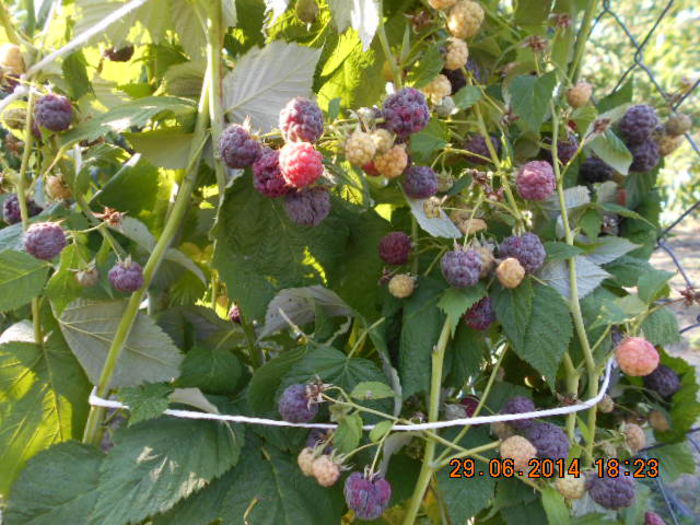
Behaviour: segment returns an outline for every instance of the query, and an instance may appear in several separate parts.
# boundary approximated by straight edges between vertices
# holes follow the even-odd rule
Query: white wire
[[[598,395],[575,405],[515,414],[499,414],[487,416],[470,417],[445,421],[414,424],[397,424],[392,427],[392,431],[414,431],[438,429],[456,426],[475,425],[554,416],[577,412],[591,408],[600,402],[606,393],[610,380],[610,376],[614,360],[612,357],[607,364],[605,374]],[[339,425],[328,423],[292,423],[285,421],[236,415],[213,414],[195,411],[167,409],[163,414],[180,418],[222,421],[270,426],[327,429],[335,429]],[[98,397],[94,388],[89,398],[90,405],[99,407],[117,409],[130,409],[127,405],[117,401],[113,401]],[[373,429],[376,425],[369,424],[363,426],[364,431]]]

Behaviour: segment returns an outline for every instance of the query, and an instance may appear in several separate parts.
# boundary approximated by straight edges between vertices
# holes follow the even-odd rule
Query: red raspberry
[[[73,120],[73,108],[69,99],[65,96],[54,94],[49,94],[42,97],[37,101],[35,109],[35,115],[37,124],[51,131],[58,132],[67,130],[70,126]]]
[[[478,397],[473,395],[467,395],[459,402],[465,409],[466,417],[472,417],[476,411],[480,401]]]
[[[368,175],[371,176],[376,177],[381,175],[381,174],[377,169],[373,161],[368,163],[362,166],[363,171]]]
[[[551,164],[545,161],[532,161],[521,167],[516,177],[516,185],[521,196],[525,199],[535,201],[541,201],[545,200],[553,194],[556,188],[556,178]]]
[[[288,185],[281,173],[279,162],[279,151],[266,148],[257,160],[252,164],[253,179],[254,187],[262,194],[271,198],[277,198],[288,194],[292,189]]]
[[[637,337],[628,337],[619,344],[616,350],[616,357],[621,370],[626,374],[632,376],[646,376],[655,371],[659,364],[659,355],[656,349],[650,342],[643,338]]]
[[[280,151],[279,156],[279,162],[282,175],[288,184],[296,188],[302,188],[314,183],[320,178],[323,173],[323,155],[315,149],[313,145],[307,142],[287,142]]]
[[[304,97],[295,97],[289,101],[281,111],[279,117],[279,126],[288,141],[316,142],[321,136],[324,130],[323,114],[317,103]]]
[[[231,321],[237,324],[241,324],[241,314],[239,306],[238,306],[234,304],[231,307],[228,314],[230,322]]]
[[[24,246],[27,252],[38,259],[47,260],[51,260],[59,254],[67,244],[65,232],[59,224],[51,222],[33,223],[27,231],[24,238]]]
[[[109,272],[108,277],[113,287],[118,291],[130,293],[134,292],[141,288],[144,284],[143,268],[139,264],[130,260],[126,260],[115,265]]]
[[[403,232],[391,232],[382,238],[379,245],[379,254],[381,259],[388,264],[395,265],[402,265],[407,262],[412,248],[412,242],[410,237]]]
[[[646,511],[644,518],[644,525],[666,525],[666,523],[660,515],[650,511]]]
[[[285,209],[288,216],[294,223],[306,226],[316,226],[322,222],[330,213],[331,207],[330,195],[327,189],[322,187],[315,187],[313,188],[306,188],[290,194],[285,197]]]
[[[221,156],[224,161],[230,168],[237,169],[242,169],[249,166],[255,162],[262,152],[262,148],[259,142],[251,136],[249,132],[244,126],[233,124],[226,129],[222,134],[220,138],[220,150]]]

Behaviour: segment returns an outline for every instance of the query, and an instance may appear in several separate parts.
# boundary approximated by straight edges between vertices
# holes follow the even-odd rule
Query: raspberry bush
[[[411,524],[546,522],[638,523],[657,512],[643,482],[597,469],[596,458],[634,459],[652,445],[665,473],[686,460],[684,437],[700,413],[694,369],[665,350],[677,340],[678,326],[667,305],[697,300],[690,289],[681,296],[667,284],[671,276],[648,264],[661,228],[657,175],[695,120],[671,107],[652,107],[629,87],[607,94],[579,75],[592,11],[581,2],[504,2],[473,0],[297,1],[148,0],[138,3],[78,0],[74,2],[13,0],[0,4],[0,132],[2,224],[0,230],[0,521],[5,525],[30,523],[133,524],[277,523],[322,525],[370,521]],[[608,362],[613,363],[611,385],[602,401],[576,413],[473,425],[458,419],[568,407],[597,396]],[[535,458],[578,464],[577,472],[533,479],[521,474]],[[490,459],[504,460],[503,476],[450,478],[453,461],[468,459],[487,473]],[[398,426],[444,421],[455,426],[404,431]],[[121,402],[121,408],[102,408],[95,398]]]

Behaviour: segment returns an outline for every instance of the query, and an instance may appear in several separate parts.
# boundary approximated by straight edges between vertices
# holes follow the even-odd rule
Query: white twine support
[[[26,82],[48,65],[52,63],[59,58],[68,54],[87,43],[92,37],[104,31],[111,25],[149,1],[150,0],[132,0],[107,16],[98,23],[93,26],[76,37],[64,46],[51,53],[32,66],[20,77],[21,81]],[[28,93],[27,88],[19,84],[12,94],[4,98],[0,103],[0,112],[11,103]]]
[[[458,426],[486,424],[498,422],[505,422],[524,419],[539,418],[568,414],[592,408],[602,400],[608,388],[614,359],[612,357],[607,364],[605,374],[598,395],[575,405],[515,414],[498,414],[494,415],[462,418],[453,420],[414,424],[397,424],[392,427],[392,431],[416,431],[437,429]],[[175,417],[189,419],[211,420],[282,427],[292,427],[326,429],[336,429],[338,425],[330,423],[292,423],[285,421],[239,415],[212,414],[198,411],[167,409],[163,414]],[[89,398],[90,405],[99,407],[115,409],[130,409],[127,405],[117,401],[108,400],[97,396],[94,388]],[[369,424],[363,426],[364,431],[373,429],[376,425]]]

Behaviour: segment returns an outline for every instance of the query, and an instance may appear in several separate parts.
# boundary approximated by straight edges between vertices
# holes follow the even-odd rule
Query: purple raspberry
[[[294,223],[305,226],[316,226],[322,222],[330,213],[331,207],[330,193],[326,188],[320,187],[312,187],[303,189],[287,195],[284,202],[285,208],[287,215]]]
[[[239,306],[238,306],[234,304],[231,307],[228,314],[229,318],[230,321],[237,324],[241,324],[241,314]]]
[[[679,375],[670,367],[665,365],[660,365],[650,374],[643,377],[644,384],[647,389],[654,391],[664,398],[669,398],[681,389],[681,383]]]
[[[70,126],[73,120],[73,108],[69,99],[65,96],[54,94],[49,94],[42,97],[37,101],[35,109],[35,117],[38,125],[51,131],[58,132],[67,130]]]
[[[590,157],[582,163],[579,170],[579,174],[582,181],[588,184],[601,183],[612,179],[614,172],[613,168],[602,160],[596,157]]]
[[[24,247],[26,251],[37,259],[50,260],[57,256],[67,244],[65,232],[59,224],[51,222],[33,223],[27,231],[24,237]]]
[[[4,221],[8,224],[15,224],[21,222],[21,214],[18,196],[15,194],[10,194],[3,204],[3,215]],[[30,199],[27,202],[28,212],[29,216],[32,217],[38,215],[43,209]]]
[[[529,398],[522,396],[514,396],[507,401],[501,411],[502,414],[517,414],[535,411],[536,408],[534,402]],[[525,431],[531,427],[535,422],[531,419],[523,419],[510,421],[507,423],[516,430]]]
[[[646,511],[644,518],[644,525],[666,525],[666,523],[660,515],[650,511]]]
[[[568,437],[564,431],[558,426],[552,423],[538,422],[534,422],[527,431],[526,438],[536,447],[538,457],[542,458],[557,459],[567,459],[570,446]]]
[[[502,242],[499,248],[499,254],[502,259],[509,257],[513,257],[517,259],[528,273],[533,273],[543,266],[546,256],[546,252],[543,245],[538,236],[529,232],[519,236],[515,235],[507,238]]]
[[[407,262],[411,252],[412,246],[411,238],[403,232],[390,232],[382,238],[379,244],[379,255],[382,260],[388,264],[395,265],[402,265]]]
[[[465,408],[466,416],[468,417],[472,417],[476,411],[477,408],[480,402],[480,400],[477,396],[473,395],[466,395],[459,403]]]
[[[129,45],[119,48],[112,47],[104,50],[103,55],[104,57],[113,62],[128,62],[132,57],[134,53],[134,45]]]
[[[303,423],[310,422],[318,414],[318,405],[311,402],[306,392],[306,386],[303,384],[292,384],[283,391],[278,403],[278,410],[282,418],[286,421],[294,423]]]
[[[479,281],[482,265],[481,255],[475,250],[454,250],[445,253],[441,260],[441,267],[443,275],[448,283],[453,287],[462,288],[475,285]]]
[[[126,260],[118,263],[109,271],[108,276],[110,282],[117,291],[131,293],[136,291],[144,285],[143,269],[139,264],[130,260]]]
[[[539,201],[545,200],[553,194],[556,188],[556,179],[551,163],[544,161],[531,161],[521,167],[516,177],[516,186],[521,196],[526,200]]]
[[[289,194],[293,188],[289,187],[282,175],[279,164],[279,151],[266,148],[252,166],[254,188],[267,197],[274,198],[280,197]]]
[[[248,130],[241,125],[233,124],[226,129],[222,134],[220,138],[220,149],[221,157],[230,168],[241,169],[249,166],[255,162],[262,152],[262,148],[259,142],[251,136]]]
[[[568,139],[562,140],[558,140],[557,145],[557,155],[560,162],[565,165],[569,163],[573,159],[577,152],[579,147],[579,142],[577,138],[574,134],[569,134]],[[553,161],[551,150],[547,149],[544,153],[545,159],[551,164]],[[551,146],[552,142],[552,137],[548,137],[543,141]]]
[[[464,319],[467,325],[473,329],[482,331],[486,330],[497,320],[495,311],[492,304],[491,298],[487,296],[476,303],[464,314]]]
[[[310,448],[314,448],[321,445],[325,443],[326,444],[324,450],[326,453],[330,453],[335,449],[332,445],[332,432],[320,429],[312,429],[309,433],[306,443],[306,447]]]
[[[658,165],[660,160],[660,151],[657,142],[651,139],[649,139],[641,143],[630,145],[629,150],[633,157],[633,160],[629,168],[629,171],[635,173],[642,173],[650,171]]]
[[[412,165],[406,172],[406,176],[403,185],[404,190],[407,196],[414,199],[424,199],[432,196],[436,194],[438,190],[438,178],[436,173],[428,166],[422,166]]]
[[[630,145],[639,144],[648,140],[654,130],[659,124],[659,120],[655,109],[649,105],[643,104],[634,106],[627,110],[620,122],[619,127],[626,144]]]
[[[279,117],[279,126],[288,141],[298,141],[314,143],[320,138],[324,130],[323,113],[316,102],[303,97],[295,97],[289,101],[281,111]]]
[[[621,469],[618,477],[611,477],[606,474],[603,478],[594,474],[587,477],[586,484],[587,490],[593,501],[605,508],[613,510],[631,506],[635,499],[635,485],[633,479],[629,476]]]
[[[427,125],[430,118],[430,112],[424,94],[413,88],[404,88],[386,99],[383,106],[383,112],[386,127],[400,138],[405,140],[409,135],[422,131]]]
[[[464,146],[464,149],[468,152],[467,155],[469,162],[479,165],[485,165],[491,163],[491,155],[484,137],[480,134],[473,134],[467,141]],[[500,155],[501,151],[501,143],[496,137],[492,136],[490,138],[497,155]]]
[[[383,514],[388,505],[392,492],[390,483],[382,477],[377,477],[370,479],[366,478],[360,472],[354,472],[347,479],[344,488],[344,493],[346,502],[349,508],[355,512],[356,517],[362,520],[376,520]]]

